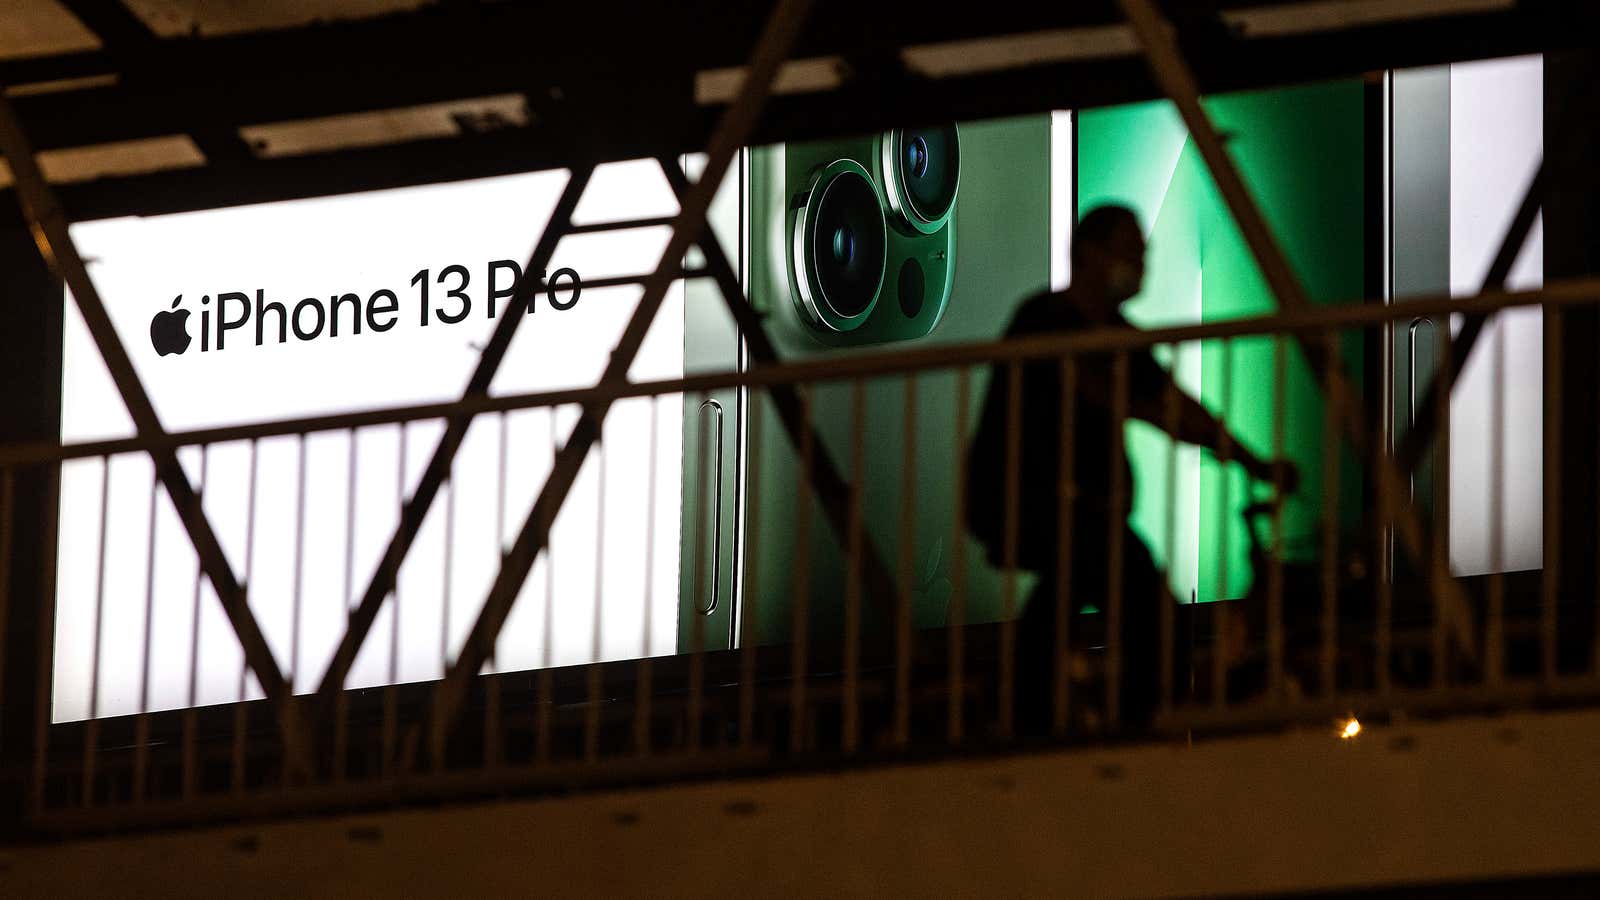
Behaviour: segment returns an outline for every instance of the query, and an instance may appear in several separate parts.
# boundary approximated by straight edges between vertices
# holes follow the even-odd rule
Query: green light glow
[[[1110,201],[1130,206],[1139,214],[1151,243],[1143,293],[1123,309],[1130,320],[1142,326],[1220,320],[1270,312],[1276,306],[1251,254],[1173,106],[1162,101],[1082,112],[1078,130],[1078,212]],[[1357,302],[1363,293],[1363,96],[1360,82],[1339,82],[1299,88],[1212,98],[1205,105],[1309,297],[1317,303]],[[1247,497],[1248,484],[1236,465],[1223,471],[1212,458],[1186,446],[1178,449],[1175,486],[1169,484],[1171,442],[1157,429],[1137,421],[1129,425],[1127,439],[1137,485],[1132,523],[1163,566],[1170,562],[1172,587],[1179,598],[1216,599],[1220,575],[1225,581],[1223,596],[1240,597],[1250,586],[1246,532],[1237,512]],[[1322,495],[1321,446],[1325,406],[1302,351],[1289,347],[1284,382],[1284,453],[1301,468],[1301,489],[1285,508],[1284,529],[1291,558],[1316,534]],[[1270,340],[1240,340],[1232,346],[1230,429],[1261,457],[1273,456],[1274,350]],[[1223,411],[1224,345],[1211,340],[1198,350],[1186,347],[1176,363],[1177,382],[1215,412]],[[1361,497],[1353,466],[1346,465],[1340,480],[1341,509],[1352,511]],[[1349,339],[1343,348],[1347,370],[1360,377],[1360,343]],[[1175,502],[1176,521],[1168,522],[1168,500]],[[1157,353],[1164,365],[1173,366],[1171,355]],[[1224,572],[1221,540],[1228,541]]]

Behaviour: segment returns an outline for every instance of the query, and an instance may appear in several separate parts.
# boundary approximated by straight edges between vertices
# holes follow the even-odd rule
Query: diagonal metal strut
[[[863,486],[850,484],[842,477],[831,455],[814,432],[812,424],[806,420],[799,395],[793,385],[774,385],[769,391],[783,427],[796,453],[809,442],[813,449],[812,486],[822,503],[825,515],[843,545],[848,534],[852,494]],[[720,241],[708,226],[696,242],[705,258],[707,272],[715,279],[755,364],[769,365],[779,363],[777,351],[765,331],[760,317],[749,304]],[[871,535],[862,535],[862,575],[868,595],[891,617],[894,613],[895,584]],[[663,156],[657,160],[681,203],[691,186],[681,167],[675,160]]]
[[[1440,392],[1442,384],[1455,384],[1469,360],[1479,338],[1494,313],[1467,315],[1462,322],[1460,330],[1452,339],[1451,374],[1448,379],[1435,378],[1430,384],[1414,415],[1417,425],[1407,432],[1395,454],[1401,472],[1409,472],[1415,469],[1432,438],[1437,417],[1435,408],[1441,399]],[[1479,294],[1502,290],[1517,257],[1531,232],[1540,206],[1545,168],[1541,163],[1505,236],[1489,271],[1480,287]]]
[[[386,598],[393,592],[400,568],[447,476],[473,418],[467,414],[450,417],[414,493],[403,507],[400,521],[357,606],[350,613],[347,629],[331,660],[317,690],[319,721],[332,711],[334,697],[343,687],[347,674],[365,641]],[[557,244],[569,228],[573,213],[592,175],[593,165],[575,167],[530,257],[529,262],[464,391],[463,400],[485,397],[524,316],[520,312],[533,294],[545,286],[535,276],[549,264]]]
[[[157,438],[166,432],[68,231],[65,215],[43,174],[9,101],[0,93],[0,151],[10,163],[24,213],[44,260],[71,289],[76,303],[141,438]],[[152,446],[148,455],[196,551],[203,571],[211,582],[250,667],[276,713],[286,751],[286,762],[291,771],[311,773],[311,762],[298,721],[291,691],[249,606],[246,587],[238,581],[205,514],[201,500],[188,479],[173,447]]]
[[[1149,0],[1118,0],[1138,39],[1143,53],[1164,93],[1174,102],[1265,279],[1281,306],[1299,310],[1310,305],[1303,289],[1200,102],[1198,83],[1173,36],[1172,27]],[[1402,498],[1397,486],[1403,483],[1394,458],[1375,454],[1380,503],[1386,515],[1396,523],[1398,535],[1412,558],[1426,562],[1431,586],[1445,616],[1451,621],[1458,644],[1470,656],[1476,656],[1476,633],[1471,610],[1438,554],[1430,554],[1422,522],[1416,507]],[[1360,452],[1370,445],[1364,422],[1351,403],[1356,395],[1335,357],[1321,367],[1325,389],[1353,446]],[[1314,370],[1322,353],[1302,335],[1302,346]]]
[[[625,382],[627,373],[672,281],[677,277],[682,258],[706,226],[706,212],[734,156],[752,129],[770,92],[772,81],[798,36],[810,6],[810,0],[779,0],[761,33],[739,95],[723,115],[707,146],[705,171],[681,202],[672,234],[630,320],[621,334],[599,383]],[[458,657],[436,689],[430,742],[436,759],[440,756],[445,736],[470,681],[493,652],[497,637],[538,554],[547,548],[551,527],[588,453],[600,437],[601,425],[612,401],[598,400],[586,405],[567,442],[559,449],[546,482],[511,548],[502,558],[502,565]]]
[[[1575,158],[1579,147],[1569,109],[1559,111],[1547,133],[1555,135],[1555,146],[1545,146],[1544,157],[1527,185],[1520,203],[1477,293],[1484,294],[1503,290],[1512,269],[1535,225],[1550,178],[1549,174],[1581,162]],[[1429,386],[1418,406],[1416,427],[1407,433],[1396,453],[1402,472],[1414,469],[1433,437],[1433,427],[1436,422],[1435,407],[1439,401],[1440,380],[1436,379]],[[1444,383],[1454,384],[1464,369],[1483,331],[1495,313],[1465,314],[1459,330],[1452,338],[1451,378]]]

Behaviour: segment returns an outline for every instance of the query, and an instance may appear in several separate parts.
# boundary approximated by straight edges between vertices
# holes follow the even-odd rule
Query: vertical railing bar
[[[191,633],[187,703],[183,717],[182,760],[182,797],[186,800],[192,799],[197,789],[197,722],[199,655],[202,585],[204,580],[203,565],[197,555],[191,614]],[[203,509],[205,493],[208,488],[208,468],[210,444],[201,444],[200,449],[200,469],[198,482],[195,487],[196,502]]]
[[[346,777],[346,768],[349,763],[350,745],[350,694],[341,687],[334,697],[333,746],[333,783],[342,783]]]
[[[150,690],[153,637],[154,574],[156,554],[156,513],[160,483],[158,474],[152,470],[147,537],[147,559],[139,700],[139,714],[136,720],[134,744],[135,749],[133,799],[134,804],[143,804],[146,795],[148,760]],[[0,597],[3,597],[4,584],[0,584]],[[0,555],[4,555],[4,548],[0,546]],[[5,567],[0,565],[0,577]]]
[[[243,585],[247,606],[253,583],[253,567],[255,552],[255,533],[259,462],[259,441],[253,438],[249,443],[249,469],[247,489],[245,535],[246,555],[243,577]],[[249,668],[247,662],[242,660],[239,672],[238,687],[238,698],[241,703],[245,700]]]
[[[344,563],[344,601],[347,629],[354,610],[356,601],[354,583],[354,566],[358,473],[358,430],[352,427],[348,432],[349,440],[347,458],[346,510],[347,514]],[[347,773],[349,726],[348,693],[345,683],[337,684],[334,715],[333,777],[336,783],[343,782]]]
[[[507,508],[506,492],[506,483],[508,468],[509,440],[509,411],[501,411],[498,417],[498,440],[497,457],[498,487],[496,498],[496,552],[498,558],[505,554],[505,535]]]
[[[1107,605],[1105,616],[1105,671],[1106,721],[1108,731],[1117,732],[1121,722],[1123,633],[1122,635],[1126,515],[1125,435],[1124,431],[1129,401],[1129,355],[1123,350],[1116,352],[1113,361],[1112,414],[1109,457],[1111,474],[1110,501],[1108,512]]]
[[[285,675],[285,702],[292,705],[296,704],[295,678],[301,672],[300,655],[303,591],[303,581],[306,526],[305,517],[308,456],[307,449],[307,435],[303,432],[297,435],[298,447],[296,509],[296,537],[292,575],[293,579],[291,605],[290,666]],[[286,786],[290,783],[294,768],[286,764],[283,769],[284,782]]]
[[[106,556],[108,529],[109,484],[111,477],[111,458],[105,455],[102,459],[102,488],[100,498],[100,513],[94,620],[92,631],[89,710],[89,717],[84,729],[82,803],[85,808],[93,806],[99,710],[99,675],[102,637]]]
[[[957,475],[953,482],[955,513],[952,526],[952,587],[949,613],[947,617],[948,630],[947,741],[953,745],[963,741],[965,686],[964,676],[966,611],[966,495],[967,467],[966,448],[970,395],[970,369],[964,366],[957,370],[954,448],[954,469]]]
[[[301,672],[300,661],[300,641],[302,617],[304,556],[305,552],[307,471],[308,459],[306,434],[302,433],[298,436],[298,479],[296,499],[296,542],[293,565],[293,575],[290,648],[291,662],[287,678],[290,698],[294,696],[295,677]]]
[[[795,565],[793,575],[790,705],[790,735],[791,751],[798,752],[805,748],[807,741],[806,719],[809,607],[809,553],[811,506],[812,500],[810,486],[814,455],[814,429],[802,429],[800,451],[801,473],[796,483],[797,489]],[[795,385],[801,408],[801,421],[811,422],[812,402],[810,385]]]
[[[1594,673],[1600,676],[1600,572],[1597,572],[1595,578],[1595,602],[1593,614],[1593,633],[1591,637],[1591,665]],[[1596,527],[1596,536],[1595,559],[1600,562],[1600,527]],[[1600,454],[1600,434],[1596,434],[1596,450]],[[1600,471],[1600,459],[1597,459],[1596,471]],[[1596,505],[1596,511],[1600,514],[1600,504]]]
[[[441,630],[439,640],[439,656],[441,667],[441,678],[450,667],[449,648],[450,611],[452,591],[454,534],[457,502],[457,484],[454,479],[455,458],[451,458],[440,490],[444,492],[444,530],[442,554]],[[432,743],[430,761],[434,771],[442,771],[445,767],[446,748],[444,731],[430,731],[430,739]],[[492,677],[486,680],[492,682],[498,680]],[[489,738],[486,731],[485,742]]]
[[[454,477],[454,463],[453,461],[442,487],[446,491],[442,574],[441,630],[439,648],[440,653],[441,673],[448,670],[450,664],[449,637],[450,632],[455,522],[458,499],[458,485]]]
[[[487,659],[488,667],[494,674],[487,680],[484,730],[485,734],[483,765],[489,769],[497,769],[503,762],[502,743],[502,676],[498,668],[498,635],[494,646],[490,648]],[[497,418],[497,453],[495,519],[495,546],[497,561],[502,558],[505,551],[504,536],[505,527],[508,460],[508,411],[502,411]]]
[[[1435,459],[1433,467],[1434,520],[1429,533],[1432,537],[1428,563],[1434,570],[1433,583],[1438,584],[1450,579],[1449,564],[1449,471],[1450,467],[1449,418],[1453,385],[1452,337],[1449,317],[1445,317],[1441,327],[1437,329],[1440,349],[1438,369],[1434,384],[1437,401],[1434,406],[1435,420]],[[1449,678],[1448,609],[1444,592],[1435,590],[1431,592],[1434,602],[1434,686],[1443,689]]]
[[[859,727],[859,713],[861,558],[865,477],[865,399],[864,380],[857,378],[852,383],[851,474],[848,516],[846,573],[844,605],[843,700],[842,750],[846,754],[852,754],[858,749]]]
[[[591,640],[591,659],[585,671],[587,694],[584,731],[585,760],[590,763],[598,762],[600,721],[603,625],[603,602],[606,484],[608,448],[604,433],[605,423],[603,419],[592,451],[596,462],[596,536],[594,582],[594,605]]]
[[[1337,693],[1339,538],[1339,521],[1340,464],[1338,434],[1338,411],[1343,400],[1337,393],[1343,390],[1343,380],[1331,380],[1328,385],[1328,396],[1325,403],[1322,441],[1323,469],[1322,573],[1322,596],[1320,674],[1323,696],[1332,699]],[[1331,329],[1324,334],[1324,351],[1329,369],[1339,364],[1340,335]]]
[[[35,684],[34,751],[29,803],[30,815],[37,821],[45,812],[47,769],[51,728],[52,651],[54,635],[54,604],[42,604],[35,636],[36,667],[34,673]],[[58,539],[61,463],[55,461],[41,466],[47,493],[46,501],[41,507],[41,520],[38,533],[44,538],[44,546],[55,547]],[[40,597],[55,597],[56,568],[53,554],[41,552],[39,573]]]
[[[1380,697],[1387,698],[1391,695],[1393,678],[1392,640],[1394,559],[1393,522],[1389,512],[1398,505],[1393,495],[1397,486],[1389,475],[1392,471],[1393,444],[1385,437],[1387,430],[1379,428],[1372,433],[1381,436],[1372,440],[1370,448],[1374,477],[1374,488],[1378,501],[1373,511],[1376,521],[1372,536],[1376,549],[1373,568],[1377,595],[1376,632],[1377,685]]]
[[[1494,373],[1487,399],[1490,405],[1489,421],[1491,426],[1489,471],[1490,567],[1488,590],[1488,618],[1485,637],[1486,679],[1490,686],[1497,687],[1504,683],[1504,601],[1505,597],[1504,558],[1504,455],[1504,392],[1505,383],[1504,330],[1503,321],[1494,329],[1492,355]]]
[[[398,729],[398,697],[396,685],[399,680],[402,569],[397,566],[393,581],[391,606],[392,612],[389,647],[388,676],[383,691],[380,743],[383,770],[386,776],[392,778],[398,774],[399,764]],[[407,459],[408,453],[408,426],[402,421],[398,426],[396,502],[397,516],[403,517],[405,508]]]
[[[902,468],[898,603],[896,609],[896,650],[894,742],[899,748],[906,746],[910,738],[911,703],[910,690],[914,645],[912,610],[914,577],[917,468],[917,373],[906,374],[904,386],[904,428]],[[857,480],[858,492],[864,491],[864,481]]]
[[[1007,398],[1004,497],[1002,613],[1000,627],[1000,652],[998,682],[998,736],[1003,739],[1011,737],[1014,730],[1015,679],[1015,642],[1020,529],[1020,480],[1022,433],[1022,366],[1014,360],[1007,365]]]
[[[1171,714],[1175,671],[1175,607],[1168,597],[1176,556],[1177,540],[1178,463],[1179,397],[1177,379],[1183,354],[1183,344],[1170,344],[1171,356],[1170,372],[1164,391],[1163,427],[1168,438],[1166,524],[1167,564],[1156,585],[1158,610],[1159,636],[1158,662],[1159,668],[1159,710],[1162,715]]]
[[[1220,340],[1222,355],[1219,376],[1221,398],[1218,419],[1218,445],[1216,449],[1218,480],[1218,501],[1216,583],[1212,607],[1211,674],[1212,705],[1221,709],[1227,702],[1230,624],[1232,598],[1228,597],[1228,570],[1233,520],[1230,509],[1232,473],[1230,467],[1233,451],[1231,426],[1233,341],[1227,337]],[[1253,527],[1248,521],[1244,524],[1248,528]]]
[[[401,612],[401,571],[397,568],[395,576],[394,599],[394,614],[392,618],[388,679],[391,687],[399,681]],[[403,516],[405,507],[407,483],[407,468],[409,460],[409,429],[407,423],[402,422],[399,426],[398,439],[397,493],[397,515]]]
[[[1268,610],[1269,690],[1272,703],[1283,703],[1285,699],[1285,674],[1284,665],[1285,647],[1283,597],[1283,510],[1286,499],[1280,495],[1275,497],[1271,520],[1271,545],[1269,555]],[[1275,485],[1284,484],[1282,466],[1286,429],[1287,401],[1287,350],[1285,339],[1280,335],[1273,338],[1273,420],[1272,443]]]
[[[758,567],[761,512],[759,502],[761,483],[765,480],[762,471],[762,397],[756,389],[750,389],[747,396],[749,419],[747,428],[748,460],[746,467],[746,518],[744,564],[744,589],[741,594],[739,732],[743,748],[749,749],[755,746],[755,716],[757,665],[761,592]]]
[[[1055,631],[1053,638],[1052,694],[1053,698],[1052,732],[1058,737],[1066,736],[1070,721],[1071,663],[1071,639],[1070,624],[1077,598],[1072,596],[1075,503],[1078,489],[1076,478],[1076,435],[1077,357],[1066,355],[1060,361],[1060,394],[1057,532],[1058,538],[1055,595]]]
[[[254,587],[255,527],[258,483],[259,439],[249,441],[249,464],[246,507],[245,544],[246,555],[241,586],[245,609],[250,609],[250,601]],[[233,711],[231,787],[235,794],[244,792],[246,781],[246,735],[248,728],[248,713],[246,707],[247,678],[249,669],[247,660],[242,659],[239,672],[237,698]]]
[[[542,523],[545,530],[546,591],[544,612],[542,660],[537,682],[536,713],[535,762],[541,764],[549,762],[552,747],[553,709],[553,673],[555,585],[554,558],[554,517]],[[549,412],[549,443],[551,451],[552,466],[561,449],[556,407],[550,407]]]
[[[2,466],[0,470],[0,638],[9,634],[9,607],[13,536],[15,529],[13,518],[15,511],[14,506],[15,472],[11,466]],[[4,697],[4,670],[7,657],[4,640],[0,640],[0,697]],[[9,735],[0,734],[0,749],[4,746],[5,740]]]
[[[1541,677],[1547,684],[1555,680],[1558,670],[1558,639],[1557,604],[1560,581],[1562,484],[1561,459],[1563,424],[1562,406],[1564,402],[1564,326],[1562,306],[1546,303],[1543,310],[1545,330],[1545,374],[1544,508],[1544,557],[1540,621]]]
[[[707,511],[702,503],[696,523],[693,584],[694,600],[690,611],[691,635],[686,733],[688,755],[697,755],[701,746],[701,733],[704,707],[705,625],[707,616],[717,605],[717,586],[719,555],[707,560],[706,529],[703,524]],[[697,425],[698,499],[705,499],[707,486],[720,477],[720,472],[711,472],[707,461],[709,457],[720,463],[721,454],[703,445],[705,430]],[[700,412],[707,398],[704,394],[695,394],[693,401],[697,424],[700,420]],[[705,606],[708,614],[701,614],[701,596],[707,585],[711,594]],[[716,505],[711,505],[710,514],[716,517],[720,512]],[[715,522],[712,527],[719,527],[721,522]]]
[[[649,756],[651,741],[650,729],[653,716],[653,671],[652,646],[655,557],[655,538],[658,480],[657,476],[660,396],[651,396],[648,438],[649,448],[645,510],[644,584],[643,599],[641,654],[636,664],[634,741],[637,755],[641,757]]]

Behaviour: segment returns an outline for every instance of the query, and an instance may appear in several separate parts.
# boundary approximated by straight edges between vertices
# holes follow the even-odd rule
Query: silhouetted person
[[[1114,356],[1103,353],[1077,356],[1072,440],[1075,490],[1071,527],[1070,604],[1075,634],[1082,635],[1076,611],[1087,603],[1105,612],[1109,603],[1112,541],[1121,537],[1121,659],[1120,718],[1124,730],[1146,726],[1159,701],[1159,604],[1173,602],[1164,575],[1156,567],[1145,544],[1127,523],[1136,487],[1126,453],[1112,458]],[[1061,360],[1052,356],[1024,362],[1021,373],[1019,469],[1015,566],[1039,575],[1018,627],[1016,695],[1019,731],[1040,732],[1048,729],[1053,695],[1053,660],[1060,546]],[[1009,339],[1079,330],[1130,327],[1117,308],[1140,292],[1146,245],[1134,212],[1122,206],[1102,206],[1088,212],[1077,225],[1071,250],[1072,280],[1066,291],[1041,293],[1022,304],[1005,334]],[[1007,459],[1009,364],[995,366],[968,460],[967,521],[997,567],[1007,564],[1005,465]],[[1128,353],[1127,414],[1164,429],[1171,378],[1146,349]],[[1177,400],[1176,440],[1216,449],[1224,429],[1200,403],[1173,387]],[[1275,469],[1233,438],[1230,457],[1256,478],[1271,479]],[[1180,654],[1174,665],[1174,687],[1186,684],[1186,662]],[[1113,474],[1121,468],[1121,496],[1112,496]],[[1294,478],[1292,465],[1283,464],[1287,478]]]

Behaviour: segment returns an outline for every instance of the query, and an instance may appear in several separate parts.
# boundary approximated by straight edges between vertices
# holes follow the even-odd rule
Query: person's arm
[[[1166,431],[1170,416],[1168,411],[1169,391],[1177,405],[1176,430],[1171,436],[1178,441],[1206,448],[1221,456],[1225,437],[1228,458],[1237,463],[1253,478],[1270,483],[1279,483],[1285,492],[1291,491],[1298,482],[1298,472],[1293,463],[1287,459],[1274,462],[1257,457],[1238,436],[1228,432],[1221,423],[1205,406],[1185,392],[1151,357],[1145,356],[1139,363],[1130,386],[1130,414]]]
[[[1143,420],[1165,431],[1167,422],[1167,393],[1169,389],[1175,394],[1178,407],[1176,440],[1209,449],[1220,455],[1225,431],[1222,425],[1203,405],[1183,391],[1148,353],[1130,356],[1130,364],[1126,416]],[[1298,469],[1287,459],[1275,463],[1256,456],[1242,440],[1229,433],[1227,458],[1237,463],[1253,478],[1270,483],[1277,483],[1284,492],[1292,491],[1298,483]],[[1114,390],[1111,366],[1102,360],[1081,364],[1076,369],[1080,397],[1111,409]]]
[[[1173,387],[1178,396],[1178,430],[1172,437],[1179,441],[1207,448],[1220,456],[1226,437],[1228,458],[1238,463],[1251,477],[1264,482],[1275,483],[1282,477],[1289,485],[1284,490],[1290,490],[1297,477],[1293,463],[1286,460],[1281,461],[1284,471],[1280,473],[1278,465],[1256,456],[1238,436],[1227,432],[1222,423],[1200,403],[1179,388]],[[1147,420],[1163,428],[1166,420],[1163,397],[1160,419]]]

